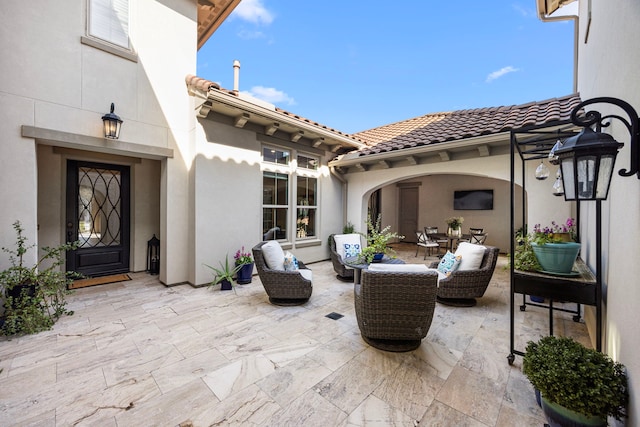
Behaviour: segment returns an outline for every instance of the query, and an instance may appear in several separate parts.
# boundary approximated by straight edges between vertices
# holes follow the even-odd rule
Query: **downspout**
[[[348,183],[335,169],[335,167],[329,167],[331,175],[338,179],[342,183],[343,191],[342,198],[343,206],[343,210],[342,214],[343,220],[342,222],[344,226],[347,222],[347,195]]]
[[[577,82],[578,76],[578,50],[579,28],[579,17],[576,15],[569,15],[553,17],[546,14],[545,0],[537,0],[537,6],[539,19],[544,22],[552,22],[570,20],[574,20],[574,50],[573,81],[573,93],[578,93],[578,86]]]

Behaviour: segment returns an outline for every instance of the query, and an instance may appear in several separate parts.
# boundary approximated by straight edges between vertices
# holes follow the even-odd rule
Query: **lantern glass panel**
[[[562,176],[565,198],[565,200],[575,200],[576,198],[575,182],[574,169],[573,157],[562,158],[561,162]]]
[[[590,156],[579,156],[577,159],[577,181],[578,199],[593,199],[595,179],[596,156],[588,155]]]
[[[598,173],[598,178],[596,192],[596,198],[602,200],[606,199],[608,192],[610,182],[615,160],[616,155],[603,155],[600,161],[600,165]]]

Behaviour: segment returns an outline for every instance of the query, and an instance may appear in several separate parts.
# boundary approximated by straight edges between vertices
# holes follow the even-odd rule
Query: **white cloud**
[[[241,29],[237,34],[239,38],[246,39],[256,39],[265,38],[265,34],[263,32],[259,31],[250,31],[245,29]]]
[[[274,104],[280,104],[295,105],[295,100],[287,95],[287,94],[274,88],[270,88],[261,86],[253,86],[250,91],[246,92],[250,95],[254,97],[268,102]]]
[[[263,24],[268,25],[273,21],[274,17],[273,13],[268,10],[263,4],[263,0],[242,0],[234,10],[233,14],[244,20],[257,24]]]
[[[503,67],[502,69],[495,71],[491,73],[487,76],[486,81],[488,83],[501,77],[509,73],[516,72],[520,70],[511,66],[506,66],[508,67]]]

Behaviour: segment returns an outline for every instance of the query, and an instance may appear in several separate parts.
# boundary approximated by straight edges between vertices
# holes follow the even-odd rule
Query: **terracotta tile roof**
[[[430,114],[360,132],[352,135],[370,146],[359,150],[360,156],[458,140],[499,133],[531,125],[541,125],[555,121],[569,120],[571,111],[580,101],[579,94],[573,94],[564,97],[518,105],[472,109]]]

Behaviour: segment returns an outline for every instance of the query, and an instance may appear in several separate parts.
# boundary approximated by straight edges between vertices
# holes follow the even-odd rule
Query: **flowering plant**
[[[244,252],[245,250],[243,245],[242,248],[236,252],[234,256],[235,264],[237,265],[241,265],[250,264],[254,262],[252,256],[253,255],[249,252]]]
[[[539,224],[534,224],[532,239],[536,244],[555,243],[566,241],[562,234],[569,235],[570,240],[575,241],[576,237],[576,228],[575,219],[569,217],[564,224],[559,224],[554,221],[551,222],[551,226],[543,227]]]
[[[451,227],[453,229],[457,229],[461,227],[462,223],[464,222],[464,218],[462,217],[451,217],[446,220],[446,222],[450,228]]]
[[[381,229],[381,217],[379,214],[375,223],[374,223],[369,215],[366,223],[368,232],[367,234],[359,233],[366,238],[367,246],[362,251],[361,256],[365,259],[367,263],[371,263],[375,254],[378,253],[390,254],[395,252],[390,248],[386,246],[388,242],[393,239],[404,239],[404,236],[398,234],[398,233],[390,231],[391,226],[389,225]]]

